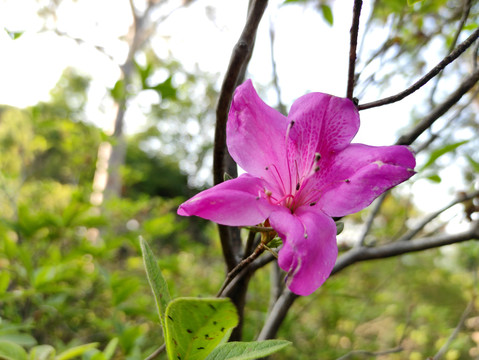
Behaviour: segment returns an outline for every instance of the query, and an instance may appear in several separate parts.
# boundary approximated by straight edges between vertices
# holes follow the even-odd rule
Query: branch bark
[[[239,79],[246,66],[253,49],[256,32],[268,2],[267,0],[255,0],[252,4],[244,29],[237,43],[234,48],[226,74],[222,85],[216,111],[216,120],[213,161],[213,170],[214,184],[220,184],[223,180],[223,176],[226,170],[225,160],[228,154],[226,146],[226,124],[233,95]],[[230,228],[219,224],[219,231],[223,254],[227,267],[230,272],[236,265],[238,261],[231,240]]]
[[[353,95],[355,79],[355,66],[356,62],[357,42],[359,25],[359,21],[362,5],[362,0],[355,0],[353,8],[353,18],[352,25],[350,31],[350,40],[349,63],[348,75],[347,94],[347,98],[352,99]]]
[[[338,258],[335,266],[332,271],[330,276],[335,275],[349,266],[362,261],[388,258],[408,253],[420,251],[475,239],[479,241],[479,221],[472,224],[471,229],[462,233],[451,235],[442,235],[404,242],[396,242],[373,248],[361,247],[354,248]],[[286,289],[285,290],[274,306],[265,323],[257,340],[271,339],[275,337],[290,308],[299,296]]]
[[[467,77],[451,95],[442,103],[435,108],[425,117],[408,133],[400,137],[396,143],[399,145],[410,145],[426,130],[438,119],[459,101],[465,93],[466,94],[479,80],[479,70],[477,70]]]
[[[479,27],[463,42],[452,52],[441,61],[428,73],[420,79],[414,84],[410,87],[403,91],[395,95],[382,99],[368,103],[359,105],[357,109],[362,110],[394,103],[395,102],[399,101],[408,96],[420,88],[433,78],[448,65],[456,59],[466,50],[470,47],[479,36]]]

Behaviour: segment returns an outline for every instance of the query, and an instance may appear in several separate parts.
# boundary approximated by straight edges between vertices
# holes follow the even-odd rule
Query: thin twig
[[[353,16],[352,25],[350,31],[350,40],[349,63],[348,75],[347,92],[347,98],[351,99],[353,98],[353,94],[355,78],[355,66],[356,60],[357,42],[359,25],[359,21],[362,5],[362,0],[355,0],[353,8]]]
[[[442,213],[447,210],[453,206],[457,204],[474,198],[479,196],[479,190],[469,194],[465,194],[455,199],[451,202],[442,208],[424,218],[422,221],[396,241],[406,241],[410,240],[422,230],[425,226]]]
[[[452,342],[457,336],[464,326],[464,324],[467,318],[473,309],[474,309],[475,297],[474,295],[471,300],[468,304],[461,317],[456,327],[449,337],[445,344],[444,344],[434,356],[431,360],[437,360],[441,359],[448,349]]]
[[[368,103],[359,105],[357,109],[362,110],[394,103],[401,100],[414,92],[420,88],[433,78],[448,65],[460,56],[464,51],[468,49],[479,36],[479,28],[477,28],[466,40],[456,47],[456,49],[447,56],[441,61],[428,73],[411,86],[405,90],[395,95],[382,99]]]
[[[216,297],[222,297],[224,290],[229,283],[244,269],[252,262],[262,254],[266,249],[265,245],[261,242],[254,251],[251,255],[244,259],[234,268],[228,273],[224,282],[220,289],[216,295]]]
[[[365,350],[354,350],[344,355],[337,359],[338,360],[346,360],[355,355],[374,357],[376,357],[400,352],[404,350],[404,348],[400,346],[394,348],[386,350],[378,351],[374,352]]]
[[[479,222],[475,222],[470,230],[459,234],[435,236],[406,242],[396,242],[373,248],[362,247],[353,249],[339,257],[330,276],[333,276],[351,265],[362,261],[392,257],[408,253],[435,248],[443,246],[475,239],[479,239]],[[257,340],[264,340],[274,338],[281,324],[284,320],[290,308],[299,296],[294,294],[286,288],[283,293],[275,304],[264,325]]]
[[[427,129],[438,119],[444,114],[461,99],[463,95],[467,93],[479,80],[479,70],[477,70],[467,77],[451,95],[443,102],[435,108],[425,117],[408,133],[400,137],[396,143],[399,145],[410,145]]]
[[[213,162],[213,170],[214,184],[218,184],[222,182],[225,171],[225,160],[227,152],[226,145],[226,124],[233,94],[240,76],[245,67],[252,52],[255,37],[258,26],[268,2],[267,0],[255,0],[252,5],[242,33],[237,43],[234,48],[226,74],[222,85],[216,110],[216,121],[214,147]],[[232,270],[237,264],[236,256],[233,250],[229,228],[219,224],[219,231],[223,254],[228,270]]]
[[[154,359],[158,356],[163,352],[164,352],[166,348],[166,344],[165,343],[162,345],[146,358],[144,359],[146,360],[150,360]]]
[[[457,30],[448,50],[449,55],[454,49],[456,45],[460,35],[466,22],[470,12],[472,4],[472,0],[464,0],[464,7],[462,16],[457,27]],[[434,96],[443,73],[444,72],[440,72],[435,79],[434,84],[429,96],[429,102],[432,106],[435,104],[434,100]]]
[[[277,107],[280,113],[286,114],[286,108],[281,99],[281,88],[280,90],[278,75],[277,70],[277,66],[274,54],[274,50],[275,32],[274,25],[270,19],[270,30],[269,28],[270,42],[271,60],[272,68],[273,82],[273,86],[276,92],[278,98]]]
[[[396,256],[408,253],[430,249],[462,242],[475,239],[479,239],[479,222],[472,223],[471,230],[456,234],[446,234],[428,237],[410,241],[395,242],[376,247],[368,248],[367,247],[355,248],[351,250],[339,257],[332,271],[330,276],[334,275],[338,273],[353,264],[364,261],[376,259],[382,259]]]
[[[389,191],[387,191],[382,194],[377,200],[374,206],[374,207],[369,214],[364,226],[363,232],[362,232],[358,242],[358,246],[364,246],[365,242],[365,240],[371,229],[374,220],[378,214],[381,207],[386,198],[389,193]]]

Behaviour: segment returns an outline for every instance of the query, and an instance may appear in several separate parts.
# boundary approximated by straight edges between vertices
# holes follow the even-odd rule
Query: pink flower
[[[359,127],[359,113],[350,100],[321,93],[310,93],[295,101],[287,118],[259,99],[250,79],[236,89],[227,124],[227,146],[232,157],[246,173],[235,179],[226,181],[198,194],[181,205],[178,210],[179,215],[189,216],[194,215],[225,225],[234,226],[249,226],[259,224],[268,219],[271,226],[283,240],[283,246],[279,253],[279,266],[288,273],[287,284],[291,291],[300,295],[310,295],[328,278],[337,258],[336,227],[332,217],[339,217],[359,211],[367,206],[384,191],[406,180],[414,174],[415,157],[406,146],[373,147],[362,144],[350,144]]]

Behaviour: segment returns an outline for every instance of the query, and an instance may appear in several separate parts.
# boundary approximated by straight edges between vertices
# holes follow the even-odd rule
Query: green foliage
[[[425,164],[418,171],[420,172],[426,169],[436,162],[436,160],[442,156],[455,150],[462,145],[463,145],[469,142],[468,140],[464,140],[466,141],[455,142],[457,143],[448,144],[440,148],[433,151],[429,154],[429,157]]]
[[[164,328],[165,325],[165,312],[167,307],[171,300],[167,284],[161,273],[161,271],[149,246],[142,237],[140,240],[140,244],[143,256],[143,260],[149,283],[153,293],[157,307],[159,318],[161,323]]]
[[[166,312],[166,337],[167,351],[171,359],[177,358],[187,360],[203,360],[215,347],[229,338],[231,331],[238,323],[238,316],[235,308],[229,299],[209,298],[202,299],[198,298],[177,298],[170,303]]]
[[[289,341],[281,340],[266,340],[268,341],[250,342],[233,342],[222,344],[215,349],[207,356],[206,360],[252,360],[269,355],[282,349],[291,344]]]
[[[0,340],[0,358],[4,360],[27,360],[27,354],[23,348],[19,345],[15,343],[8,341],[4,340]]]
[[[333,18],[333,14],[330,6],[329,6],[325,4],[320,5],[321,11],[323,17],[330,26],[333,26],[333,22],[334,22]]]

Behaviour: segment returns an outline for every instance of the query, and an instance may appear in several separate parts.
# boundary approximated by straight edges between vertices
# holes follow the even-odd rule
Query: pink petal
[[[336,242],[336,228],[334,220],[320,211],[313,211],[308,207],[300,207],[293,215],[287,211],[276,211],[272,213],[269,220],[272,226],[284,241],[284,247],[280,250],[278,263],[281,268],[288,273],[287,284],[289,289],[296,294],[306,296],[310,294],[320,287],[329,276],[334,266],[338,252]]]
[[[231,107],[227,124],[227,144],[230,154],[240,167],[254,176],[261,177],[268,180],[271,184],[275,184],[274,176],[278,173],[282,176],[286,175],[286,146],[285,138],[288,122],[286,117],[264,103],[257,94],[250,79],[236,89]]]
[[[213,221],[220,224],[232,226],[245,226],[258,224],[265,220],[269,215],[278,206],[270,204],[268,200],[259,196],[264,190],[264,181],[258,178],[253,177],[248,174],[244,174],[237,178],[226,181],[207,190],[201,192],[185,202],[178,208],[177,214],[184,216],[191,216],[193,215]]]
[[[386,190],[406,180],[414,175],[415,159],[413,154],[407,146],[394,146],[374,147],[361,144],[352,144],[337,155],[330,162],[324,163],[324,167],[319,175],[321,194],[318,205],[326,213],[331,216],[342,216],[359,211],[369,205],[372,201]]]
[[[354,104],[349,99],[341,98],[326,94],[320,93],[311,93],[301,97],[294,102],[288,117],[289,121],[295,121],[290,133],[291,142],[289,147],[294,146],[298,157],[292,164],[297,167],[299,174],[307,176],[316,153],[320,154],[322,159],[329,157],[329,155],[340,151],[349,145],[359,128],[359,114]]]

